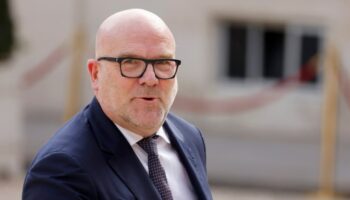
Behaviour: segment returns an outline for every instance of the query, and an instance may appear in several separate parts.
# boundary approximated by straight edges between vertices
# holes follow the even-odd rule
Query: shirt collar
[[[122,127],[117,124],[115,124],[117,127],[119,129],[126,139],[131,146],[135,145],[137,142],[143,139],[143,137],[129,130]],[[168,144],[170,144],[170,140],[163,127],[160,127],[156,134],[157,135],[164,139]]]
[[[170,144],[170,140],[168,136],[163,127],[159,127],[161,128],[158,130],[156,134],[158,135],[162,138],[169,144]]]

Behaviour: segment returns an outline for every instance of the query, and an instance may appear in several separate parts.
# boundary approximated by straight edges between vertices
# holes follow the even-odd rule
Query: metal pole
[[[317,192],[318,199],[335,199],[334,183],[335,165],[336,161],[335,157],[336,153],[336,145],[337,123],[337,117],[339,85],[339,68],[340,66],[338,54],[335,48],[333,47],[328,49],[329,50],[326,54],[325,67],[325,84],[324,97],[323,114],[322,127],[321,150],[320,183],[320,187],[318,193]]]
[[[79,105],[81,94],[82,70],[83,62],[86,46],[86,40],[84,19],[85,13],[85,0],[76,0],[75,3],[75,24],[76,29],[73,38],[73,42],[72,46],[73,52],[73,56],[71,65],[70,70],[69,79],[69,83],[66,98],[66,103],[64,115],[64,119],[65,121],[72,117],[79,109]]]

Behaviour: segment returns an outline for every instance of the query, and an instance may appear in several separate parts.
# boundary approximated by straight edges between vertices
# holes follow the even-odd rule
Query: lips
[[[134,98],[137,99],[145,101],[151,102],[160,98],[156,97],[150,96],[140,96],[142,97],[138,97]]]
[[[154,100],[156,98],[150,97],[142,97],[143,100],[150,101]]]

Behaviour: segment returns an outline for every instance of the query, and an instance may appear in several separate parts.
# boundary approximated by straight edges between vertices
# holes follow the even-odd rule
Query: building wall
[[[324,81],[312,86],[294,86],[279,92],[271,89],[275,81],[231,81],[222,75],[223,67],[222,56],[225,52],[222,47],[225,42],[219,26],[222,20],[246,21],[255,23],[296,25],[321,27],[324,35],[324,52],[331,44],[339,49],[344,68],[350,71],[350,62],[346,58],[350,50],[348,36],[350,32],[349,12],[350,4],[347,0],[311,0],[307,1],[297,0],[251,0],[247,1],[229,0],[203,1],[195,0],[161,1],[157,0],[147,1],[114,1],[110,0],[100,1],[73,1],[67,0],[55,1],[33,0],[13,0],[12,5],[17,33],[18,45],[12,60],[7,63],[7,75],[14,78],[16,87],[20,95],[10,97],[21,103],[25,130],[22,134],[26,141],[31,141],[26,147],[27,158],[31,156],[62,122],[62,118],[66,103],[69,78],[73,55],[72,45],[73,35],[77,27],[77,16],[83,15],[86,37],[86,46],[85,59],[94,56],[94,35],[101,21],[116,11],[135,7],[149,9],[162,17],[173,31],[177,41],[177,57],[183,61],[178,76],[180,89],[177,100],[190,99],[195,105],[198,99],[211,100],[213,108],[211,111],[186,109],[190,103],[177,103],[173,110],[200,127],[208,138],[248,138],[261,140],[308,141],[313,144],[318,142],[321,126]],[[81,71],[83,78],[81,83],[82,93],[79,100],[82,108],[92,98],[85,61],[81,61]],[[342,96],[340,107],[341,112],[339,123],[342,137],[349,138],[345,133],[350,130],[347,125],[349,106]],[[40,65],[54,66],[47,73],[37,72],[38,81],[32,81],[33,85],[22,88],[26,76]],[[259,100],[263,98],[265,91],[276,96],[259,107]],[[235,105],[227,110],[214,109],[221,102]],[[240,103],[254,100],[254,107],[239,108]],[[211,163],[208,169],[215,174],[221,169],[213,169],[217,166]],[[50,56],[52,62],[42,62]],[[58,49],[62,54],[51,53]],[[215,156],[210,152],[211,160]],[[319,72],[323,76],[323,68]],[[6,80],[0,84],[7,84]],[[19,121],[22,117],[16,116]]]

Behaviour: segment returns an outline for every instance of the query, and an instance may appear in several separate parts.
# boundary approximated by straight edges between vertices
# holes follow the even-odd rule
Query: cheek
[[[178,89],[178,85],[176,80],[176,84],[174,85],[172,97],[173,98],[172,100],[173,102],[177,94]]]
[[[171,96],[174,98],[176,96],[178,88],[177,80],[175,78],[174,82],[171,87]]]
[[[118,90],[120,90],[120,88],[118,88],[120,84],[121,83],[118,83],[117,77],[113,76],[115,75],[115,72],[108,71],[106,70],[103,75],[102,74],[99,80],[99,94],[102,98],[106,100],[110,103],[114,101],[119,98],[118,95]]]
[[[170,102],[167,102],[171,105],[172,104],[177,93],[178,87],[177,80],[175,79],[174,81],[170,83],[166,86],[165,91],[167,91],[167,100]]]
[[[107,91],[106,92],[112,104],[113,103],[118,109],[122,109],[119,107],[126,107],[127,104],[130,103],[135,86],[135,84],[132,79],[127,79],[120,77],[114,77],[110,79],[109,79],[107,83],[106,82],[107,87]]]

